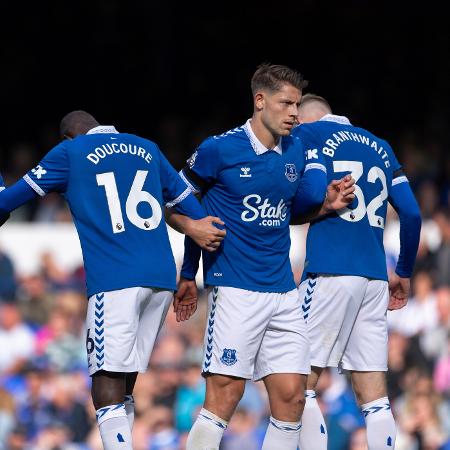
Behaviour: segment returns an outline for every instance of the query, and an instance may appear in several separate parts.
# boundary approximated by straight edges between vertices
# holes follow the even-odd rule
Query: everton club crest
[[[228,366],[234,365],[237,362],[236,351],[235,349],[230,349],[224,348],[222,357],[220,358],[221,362]]]
[[[285,175],[289,182],[294,182],[297,180],[298,176],[295,164],[286,164],[285,167]]]

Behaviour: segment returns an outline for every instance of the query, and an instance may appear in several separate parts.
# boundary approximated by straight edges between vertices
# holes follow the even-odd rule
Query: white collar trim
[[[259,139],[256,136],[251,127],[250,122],[251,124],[251,119],[248,119],[243,128],[247,135],[249,139],[253,149],[258,156],[272,150],[281,155],[282,155],[282,148],[281,137],[278,143],[273,149],[269,149],[263,145]]]
[[[104,126],[100,125],[89,130],[86,134],[96,134],[100,133],[111,134],[117,134],[119,133],[115,128],[114,126]]]
[[[346,125],[351,125],[351,124],[348,118],[344,116],[335,115],[331,114],[327,114],[321,118],[320,121],[327,121],[334,122]]]

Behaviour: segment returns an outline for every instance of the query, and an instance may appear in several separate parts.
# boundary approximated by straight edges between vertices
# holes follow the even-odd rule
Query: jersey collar
[[[273,149],[269,149],[262,144],[253,131],[250,124],[251,120],[249,118],[243,127],[249,139],[253,149],[258,156],[272,150],[281,155],[282,155],[282,150],[281,137],[278,143]]]
[[[326,114],[320,119],[318,120],[323,121],[327,121],[334,122],[346,125],[351,125],[351,124],[348,118],[344,116],[335,115],[331,114]]]
[[[111,134],[117,134],[119,133],[115,128],[114,126],[104,126],[100,125],[89,130],[86,134],[96,134],[100,133]]]

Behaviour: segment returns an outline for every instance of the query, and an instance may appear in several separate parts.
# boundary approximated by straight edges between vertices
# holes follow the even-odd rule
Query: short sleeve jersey
[[[202,192],[202,201],[204,208],[208,214],[220,217],[225,223],[227,234],[219,250],[214,253],[203,253],[204,277],[206,285],[238,287],[242,289],[265,292],[287,292],[295,287],[289,256],[290,242],[289,224],[292,204],[301,179],[307,167],[303,145],[298,138],[291,136],[283,137],[279,146],[280,154],[273,150],[260,151],[247,122],[244,126],[238,127],[223,134],[206,139],[197,149],[188,161],[188,167],[181,173],[194,192]]]
[[[131,134],[118,133],[113,127],[97,127],[87,134],[63,142],[52,149],[39,164],[24,176],[25,181],[40,195],[53,191],[63,194],[69,205],[81,244],[86,274],[88,296],[101,292],[139,286],[154,287],[173,290],[176,286],[176,269],[164,217],[164,205],[178,203],[190,193],[185,184],[154,142]]]
[[[309,152],[319,152],[324,157],[327,169],[328,181],[341,178],[350,173],[356,182],[355,199],[349,207],[312,223],[308,230],[304,276],[308,273],[319,273],[361,276],[377,279],[387,280],[386,260],[383,243],[383,236],[389,195],[393,185],[408,180],[401,175],[400,166],[389,144],[366,130],[351,125],[347,118],[341,116],[327,115],[319,121],[298,126],[293,130],[293,134],[301,138]]]

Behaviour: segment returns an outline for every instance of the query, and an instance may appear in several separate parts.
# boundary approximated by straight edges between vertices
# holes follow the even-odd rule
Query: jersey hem
[[[142,282],[137,281],[130,284],[122,284],[115,286],[109,286],[104,289],[91,289],[87,291],[87,295],[88,299],[93,296],[101,293],[119,290],[136,287],[153,288],[161,289],[171,291],[176,291],[176,284],[167,284],[148,281]]]
[[[309,269],[304,271],[304,274],[312,274],[310,273],[321,275],[321,274],[326,275],[332,275],[341,276],[339,275],[348,276],[356,276],[363,277],[371,279],[378,280],[388,281],[387,274],[380,275],[379,273],[371,273],[367,272],[363,273],[350,270],[349,271],[341,270],[337,271],[329,270],[315,270],[308,268]]]
[[[211,283],[208,277],[204,283],[206,289],[207,286],[214,286],[229,287],[251,291],[257,292],[268,293],[287,293],[297,288],[294,281],[288,286],[284,286],[271,288],[259,286],[251,285],[247,285],[230,282],[224,282],[226,281],[218,282],[214,279]]]

